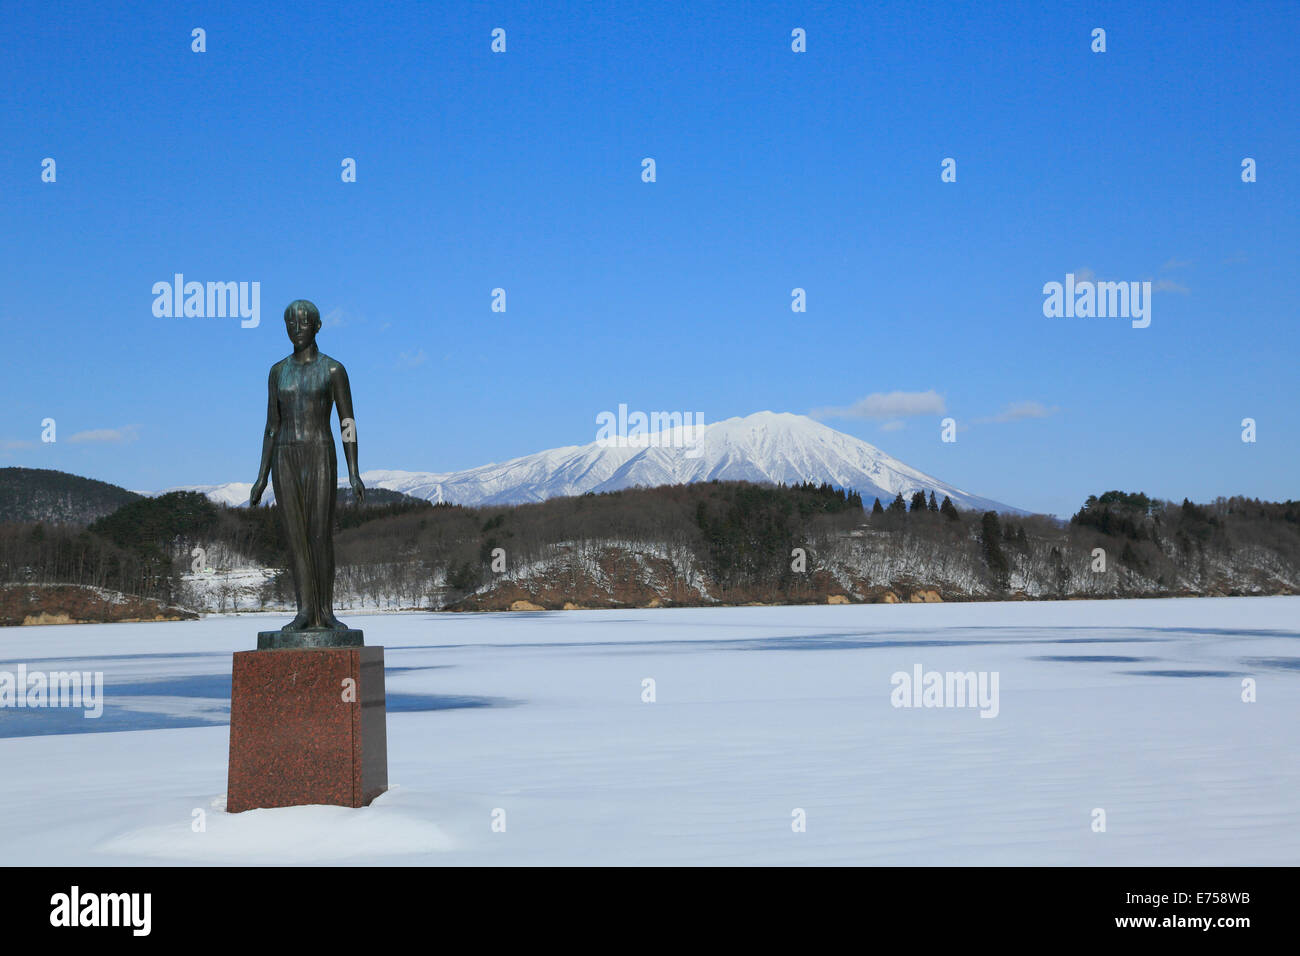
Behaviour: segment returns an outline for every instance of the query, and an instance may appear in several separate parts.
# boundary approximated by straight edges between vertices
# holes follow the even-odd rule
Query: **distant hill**
[[[248,482],[230,482],[218,485],[189,485],[172,487],[160,492],[140,492],[144,496],[155,497],[180,491],[200,492],[213,502],[231,507],[247,506],[252,485]],[[366,485],[366,501],[367,505],[391,504],[407,501],[422,501],[426,500],[399,491]],[[352,506],[354,496],[349,484],[339,483],[337,499],[338,507]],[[274,505],[275,497],[273,488],[269,482],[261,500],[262,505]]]
[[[86,525],[115,511],[124,505],[139,498],[136,493],[112,484],[55,470],[9,467],[0,469],[0,522],[32,521]]]
[[[402,492],[378,487],[365,487],[365,500],[366,506],[371,507],[382,505],[403,504],[407,503],[425,505],[430,504],[425,499],[412,496]],[[339,486],[337,493],[337,508],[354,507],[356,497],[349,486]]]

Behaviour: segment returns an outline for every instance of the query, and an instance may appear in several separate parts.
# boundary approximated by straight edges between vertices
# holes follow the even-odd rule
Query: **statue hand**
[[[350,478],[350,485],[355,497],[355,502],[358,506],[364,503],[365,495],[365,489],[358,475],[352,475]]]
[[[265,479],[260,479],[253,484],[250,491],[249,506],[254,507],[258,505],[265,490],[266,484]]]

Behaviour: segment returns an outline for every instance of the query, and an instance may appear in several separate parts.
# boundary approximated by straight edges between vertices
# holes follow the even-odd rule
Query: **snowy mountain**
[[[719,479],[791,484],[805,481],[822,482],[859,491],[868,505],[875,496],[887,505],[898,492],[908,499],[916,490],[949,496],[959,508],[1024,513],[1019,509],[965,491],[908,466],[870,444],[802,415],[766,411],[692,428],[678,428],[626,440],[557,448],[449,474],[372,469],[361,474],[367,487],[383,488],[436,502],[450,502],[465,505],[511,504],[640,486],[657,486]],[[234,482],[228,484],[189,487],[227,504],[247,503],[249,484]]]
[[[830,428],[806,416],[766,411],[705,425],[697,430],[681,428],[659,433],[631,448],[595,443],[553,449],[499,463],[447,474],[381,470],[362,472],[365,483],[437,502],[446,501],[467,505],[508,504],[640,486],[654,486],[720,479],[792,484],[804,481],[825,482],[859,491],[868,503],[877,495],[887,505],[899,491],[906,498],[918,490],[949,496],[960,509],[1020,511],[1005,504],[971,494],[908,466],[866,442]]]
[[[194,491],[203,493],[213,502],[230,506],[247,505],[252,486],[252,482],[228,482],[223,484],[205,485],[190,485],[174,487],[155,492],[139,492],[153,497],[177,491]],[[264,499],[274,499],[269,483]]]

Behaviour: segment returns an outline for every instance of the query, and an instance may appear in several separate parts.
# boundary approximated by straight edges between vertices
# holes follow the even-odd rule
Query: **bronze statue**
[[[315,340],[322,323],[318,309],[311,302],[298,299],[284,310],[285,329],[294,347],[294,353],[272,366],[269,374],[267,415],[259,474],[250,492],[250,507],[260,504],[269,471],[288,543],[298,611],[293,621],[282,628],[282,632],[324,631],[354,634],[360,644],[360,632],[350,631],[334,615],[332,606],[334,577],[333,528],[337,490],[337,458],[329,419],[332,405],[337,407],[350,483],[358,504],[364,502],[364,489],[358,473],[358,454],[349,381],[343,364],[319,351]],[[322,634],[314,640],[283,641],[259,635],[259,646],[295,646],[333,643]]]

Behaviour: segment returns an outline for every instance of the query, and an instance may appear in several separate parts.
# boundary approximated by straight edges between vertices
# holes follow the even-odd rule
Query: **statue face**
[[[285,314],[286,333],[296,349],[302,349],[312,344],[320,327],[320,321],[303,310],[293,310]]]

